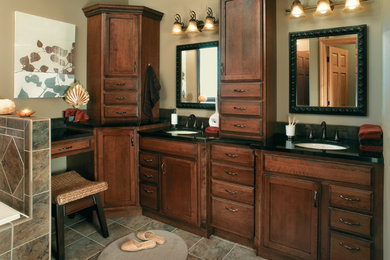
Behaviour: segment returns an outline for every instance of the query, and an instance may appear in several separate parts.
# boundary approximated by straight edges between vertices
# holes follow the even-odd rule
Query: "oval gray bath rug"
[[[120,247],[123,243],[131,239],[136,239],[134,240],[140,241],[135,235],[135,233],[132,233],[113,242],[104,249],[98,258],[98,260],[123,260],[133,259],[146,260],[144,259],[152,260],[156,259],[160,260],[162,259],[166,260],[171,259],[179,260],[183,259],[183,260],[187,259],[188,251],[187,246],[183,239],[177,235],[173,233],[167,231],[157,230],[151,230],[156,234],[165,238],[166,242],[162,245],[157,245],[155,248],[132,252],[121,251]]]

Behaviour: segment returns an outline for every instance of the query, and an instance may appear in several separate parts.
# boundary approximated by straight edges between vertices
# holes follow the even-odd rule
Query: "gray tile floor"
[[[265,260],[256,256],[254,250],[236,243],[214,236],[212,236],[208,239],[202,237],[149,218],[144,216],[140,216],[126,217],[114,219],[107,219],[108,227],[110,235],[108,238],[103,238],[98,231],[99,229],[89,222],[81,215],[77,215],[73,218],[66,218],[65,223],[65,255],[67,260],[92,260],[97,259],[101,251],[109,244],[115,240],[128,234],[134,232],[141,230],[159,229],[168,231],[176,234],[183,238],[187,245],[189,250],[188,260],[197,260],[202,259],[209,260],[215,260],[219,259],[228,260],[236,259],[245,260]],[[55,237],[54,233],[52,236],[52,247],[56,249]]]

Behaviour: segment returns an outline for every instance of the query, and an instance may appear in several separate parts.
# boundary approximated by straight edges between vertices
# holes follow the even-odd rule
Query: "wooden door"
[[[134,134],[134,130],[127,130],[111,128],[98,129],[97,135],[98,153],[98,177],[99,181],[106,181],[108,184],[108,190],[103,193],[103,208],[109,208],[135,206],[137,201],[136,196],[135,163]]]
[[[262,30],[262,0],[221,0],[221,33],[220,40],[221,81],[254,81],[262,80]]]
[[[317,259],[318,225],[319,218],[318,213],[319,191],[320,187],[318,183],[303,180],[265,175],[264,198],[264,221],[263,225],[264,231],[264,246],[274,249],[286,255],[290,255],[302,259]]]
[[[308,106],[310,105],[309,96],[309,52],[307,51],[297,51],[297,105],[302,106]]]
[[[196,168],[196,164],[194,161],[190,160],[166,156],[162,156],[160,160],[161,164],[161,183],[160,187],[161,191],[161,209],[163,214],[193,224],[198,224],[197,208],[198,204],[198,181]]]
[[[107,76],[137,76],[137,72],[139,47],[139,16],[130,14],[109,14],[106,18],[106,24],[105,50],[105,58],[104,62],[105,74]]]
[[[329,49],[329,76],[328,95],[329,107],[343,107],[349,105],[348,100],[349,93],[348,92],[348,50],[330,46]]]

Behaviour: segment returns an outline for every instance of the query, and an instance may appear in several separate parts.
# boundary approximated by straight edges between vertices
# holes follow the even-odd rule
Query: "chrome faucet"
[[[324,120],[321,124],[322,130],[322,134],[321,139],[323,140],[327,139],[326,132],[326,126],[327,128],[326,123]]]

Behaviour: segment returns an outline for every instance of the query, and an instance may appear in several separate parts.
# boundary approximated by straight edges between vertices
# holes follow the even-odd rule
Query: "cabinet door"
[[[221,81],[257,81],[262,79],[262,31],[262,0],[221,0],[221,34],[220,39]]]
[[[137,76],[138,57],[139,45],[139,16],[126,14],[127,15],[111,14],[106,17],[106,28],[105,47],[105,57],[104,64],[106,76]]]
[[[170,157],[166,156],[161,156],[161,207],[162,213],[168,216],[194,224],[197,224],[198,220],[197,212],[198,200],[198,193],[197,188],[198,186],[197,179],[196,162],[189,160]]]
[[[134,206],[136,205],[136,187],[134,161],[135,163],[135,153],[133,143],[134,134],[133,130],[122,130],[110,128],[98,130],[97,139],[98,137],[98,175],[99,181],[106,181],[108,184],[108,190],[103,193],[103,207],[108,208]]]
[[[264,200],[264,246],[277,250],[283,254],[297,257],[300,259],[317,259],[318,212],[319,192],[320,187],[317,183],[309,181],[265,175]]]

